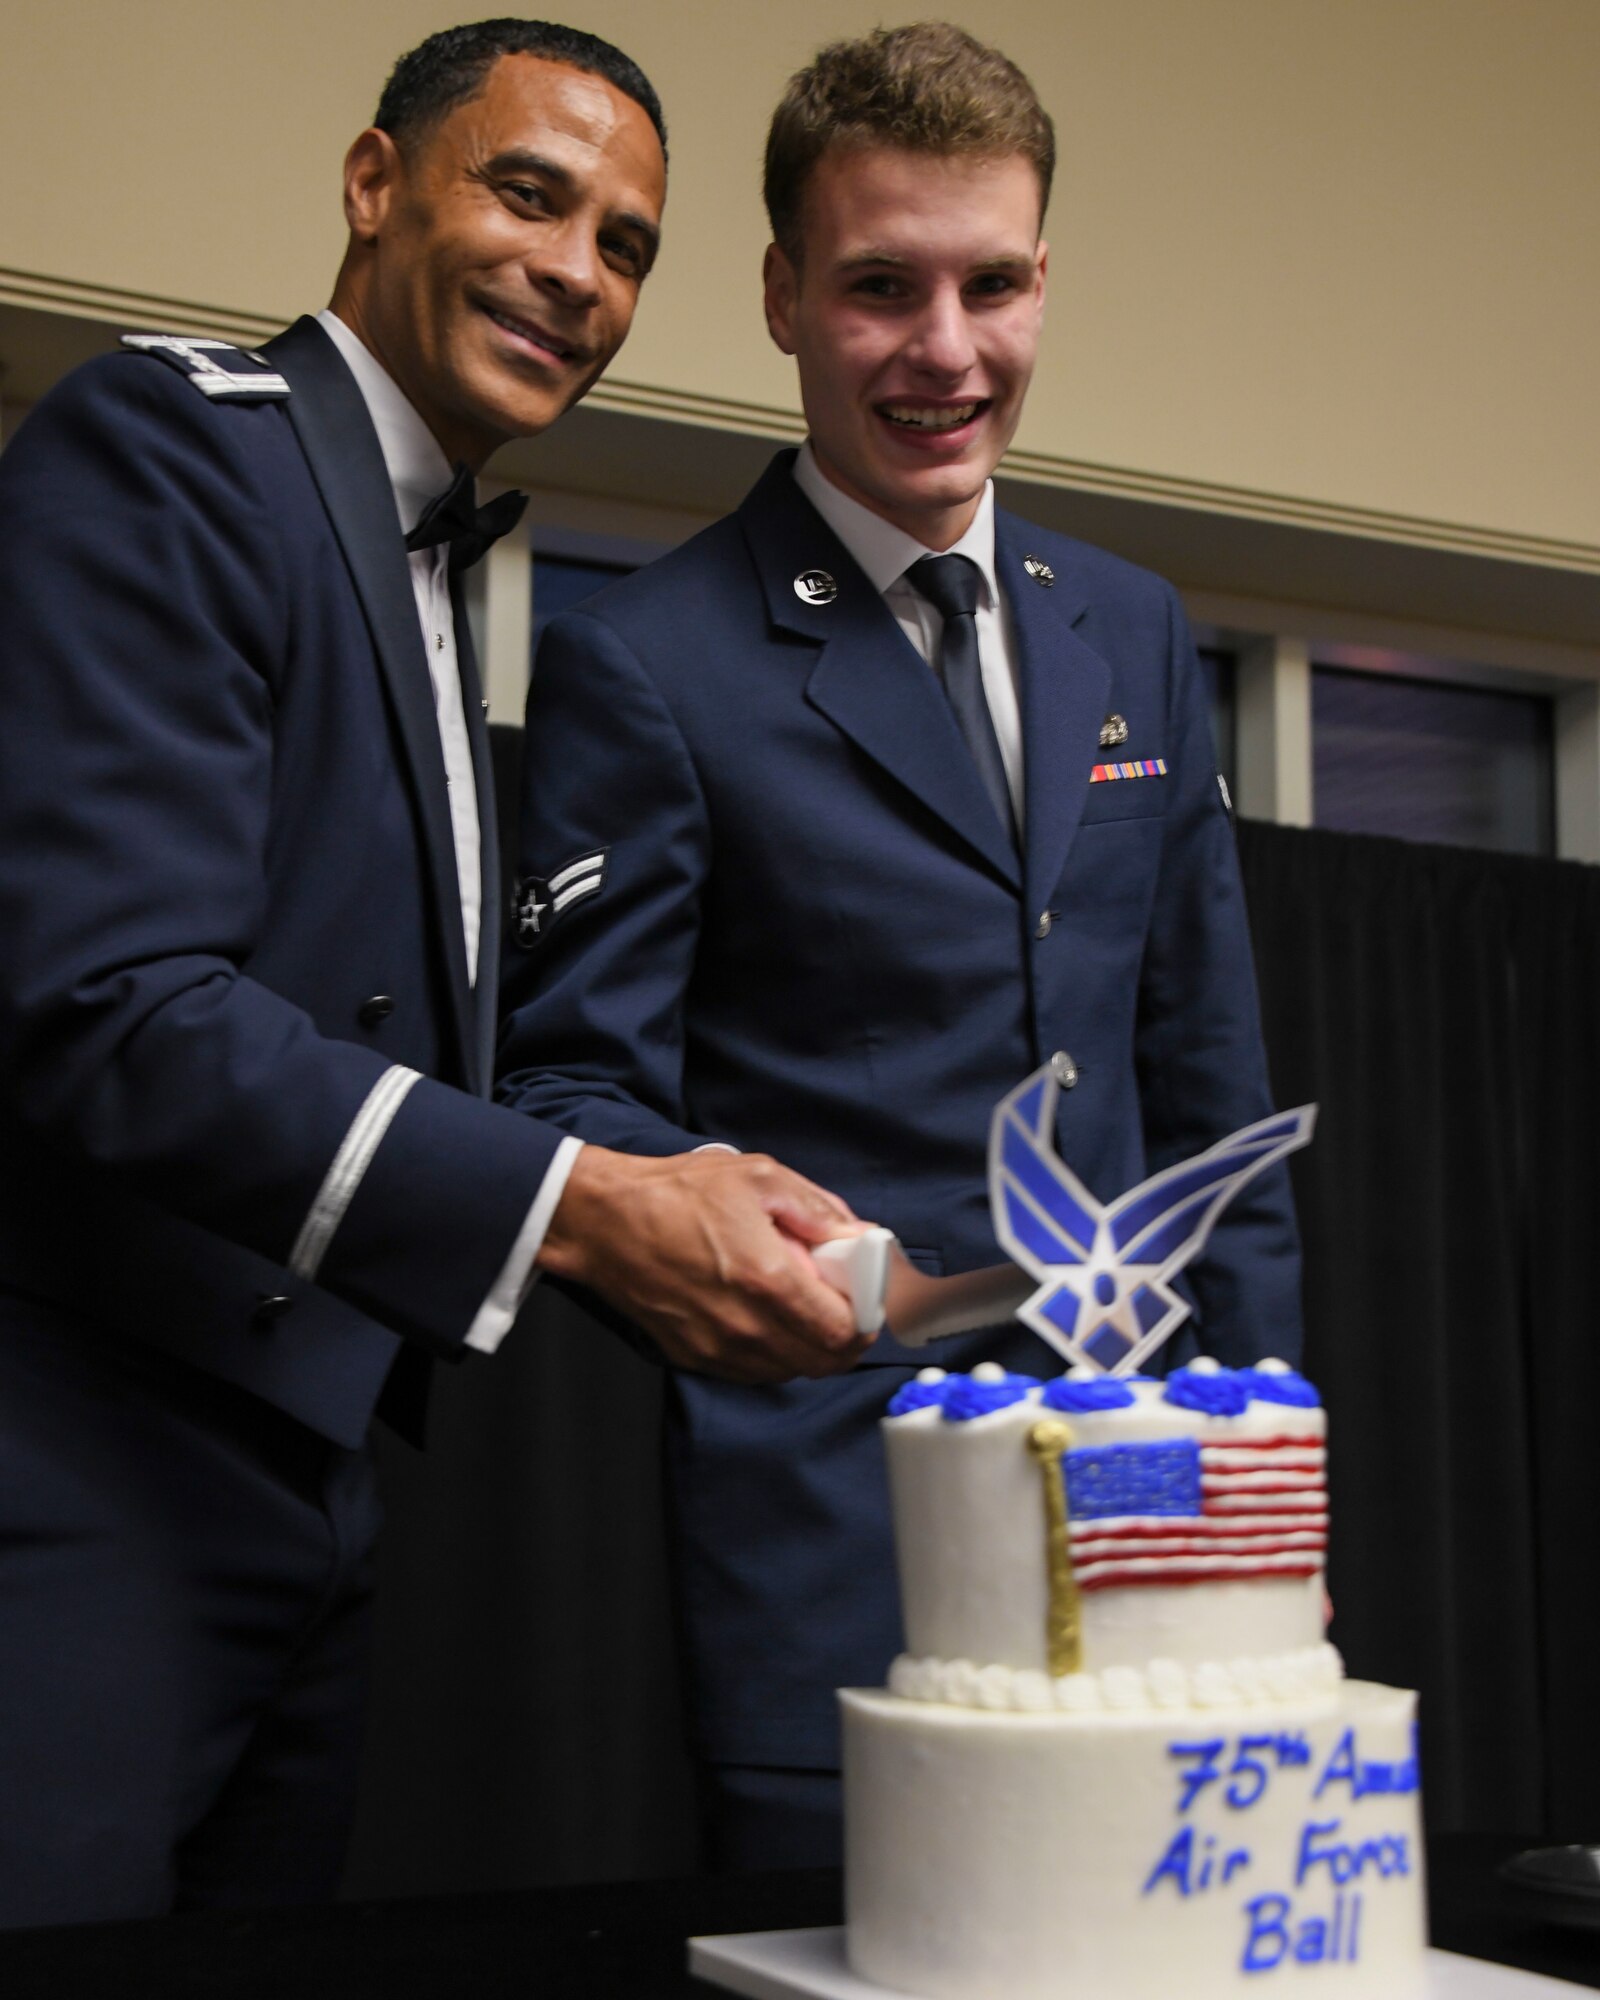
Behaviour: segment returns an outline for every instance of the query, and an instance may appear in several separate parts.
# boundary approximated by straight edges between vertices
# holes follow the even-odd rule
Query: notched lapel
[[[466,579],[458,575],[452,578],[451,589],[464,713],[473,765],[480,831],[480,926],[475,985],[472,997],[476,1032],[474,1048],[476,1067],[468,1073],[475,1088],[486,1095],[492,1084],[498,1008],[500,931],[505,907],[501,880],[497,806],[487,712],[468,611]]]
[[[479,1068],[472,994],[459,915],[460,894],[442,750],[432,688],[408,567],[381,449],[360,391],[333,343],[312,318],[302,318],[265,348],[292,387],[288,410],[357,590],[397,722],[431,868],[438,937],[447,960],[459,1048],[468,1075]],[[485,848],[493,842],[493,814],[486,819]],[[485,927],[499,914],[485,905]]]
[[[805,691],[812,705],[967,842],[1007,881],[1020,888],[1022,874],[1007,831],[1002,828],[937,678],[908,641],[880,596],[792,479],[793,453],[782,453],[744,503],[740,515],[773,625],[811,640],[821,649]],[[826,604],[801,602],[794,579],[807,570],[824,570],[837,586],[837,595]]]
[[[1088,606],[1069,576],[1058,576],[1053,587],[1042,587],[1023,567],[1028,551],[1024,524],[996,512],[997,570],[1011,613],[1017,643],[1026,791],[1025,862],[1029,909],[1046,908],[1064,866],[1083,813],[1111,683],[1110,667],[1073,629]]]

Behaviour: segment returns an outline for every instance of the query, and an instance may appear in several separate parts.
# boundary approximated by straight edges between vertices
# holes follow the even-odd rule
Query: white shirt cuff
[[[466,1346],[485,1353],[495,1352],[539,1275],[533,1266],[584,1141],[570,1134],[562,1139],[496,1282],[475,1317],[466,1337]]]

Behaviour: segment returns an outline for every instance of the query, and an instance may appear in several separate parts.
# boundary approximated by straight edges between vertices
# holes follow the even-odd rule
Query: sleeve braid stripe
[[[399,1064],[385,1071],[364,1102],[339,1147],[290,1253],[289,1268],[301,1279],[313,1282],[331,1241],[404,1098],[420,1078],[420,1073]]]

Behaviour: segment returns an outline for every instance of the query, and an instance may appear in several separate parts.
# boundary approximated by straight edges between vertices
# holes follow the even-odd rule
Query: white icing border
[[[1168,1659],[1153,1659],[1143,1668],[1123,1666],[1053,1678],[1039,1670],[901,1654],[892,1664],[887,1680],[890,1692],[905,1699],[992,1711],[1093,1713],[1225,1707],[1267,1707],[1334,1692],[1344,1679],[1343,1661],[1335,1648],[1327,1643],[1280,1655],[1187,1665]]]

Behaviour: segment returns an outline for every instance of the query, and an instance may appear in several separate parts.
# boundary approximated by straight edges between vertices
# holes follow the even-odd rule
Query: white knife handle
[[[810,1253],[820,1277],[851,1302],[857,1332],[875,1334],[883,1327],[891,1250],[896,1240],[890,1229],[874,1226],[858,1236],[837,1238],[811,1248]]]

